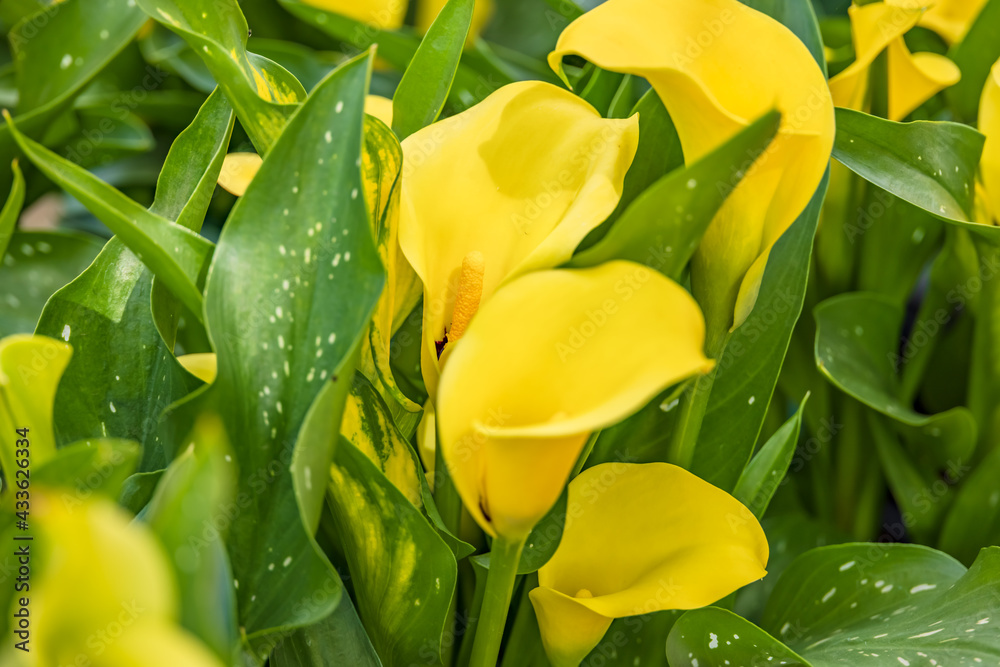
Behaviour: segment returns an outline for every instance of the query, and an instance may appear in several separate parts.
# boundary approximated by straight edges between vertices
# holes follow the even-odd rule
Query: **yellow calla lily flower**
[[[888,115],[891,120],[900,120],[940,91],[958,82],[961,72],[952,61],[938,54],[928,53],[911,54],[902,36],[920,21],[927,3],[908,0],[892,0],[860,6],[852,5],[849,9],[856,60],[829,82],[836,106],[862,110],[866,101],[870,66],[883,51],[888,51]]]
[[[692,262],[692,285],[708,321],[711,337],[742,323],[754,305],[769,250],[807,204],[826,170],[835,135],[833,107],[824,75],[803,43],[781,23],[734,0],[609,0],[568,25],[548,59],[554,70],[561,73],[563,57],[576,54],[609,71],[632,73],[646,78],[658,93],[676,125],[686,159],[690,164],[718,146],[775,106],[782,114],[781,128],[769,148],[757,160],[713,220]]]
[[[568,509],[561,542],[551,560],[538,571],[539,587],[528,593],[538,619],[545,650],[554,667],[575,667],[599,643],[613,619],[668,609],[693,609],[708,605],[765,575],[769,548],[763,531],[753,514],[733,497],[679,467],[663,463],[638,464],[606,463],[585,470],[568,485]]]
[[[213,383],[217,375],[217,359],[215,353],[198,353],[178,356],[177,361],[190,373],[207,384]]]
[[[31,465],[37,467],[53,456],[56,448],[52,422],[55,398],[58,385],[72,355],[72,347],[66,343],[42,336],[28,335],[13,335],[0,340],[0,450],[0,467],[6,475],[8,485],[12,483],[16,466],[15,450],[23,447],[16,445],[20,437],[16,429],[28,429],[27,437],[31,444]],[[68,324],[63,334],[67,341],[72,332]]]
[[[986,137],[980,163],[981,191],[982,196],[976,198],[984,201],[988,210],[985,222],[989,223],[1000,219],[1000,60],[992,68],[983,90],[979,109],[978,128]]]
[[[624,177],[636,151],[638,132],[638,119],[605,120],[581,98],[550,84],[538,82],[508,84],[471,109],[414,133],[403,142],[404,157],[399,242],[404,254],[424,284],[422,372],[430,397],[436,396],[440,353],[446,355],[475,312],[503,282],[530,271],[556,266],[569,258],[579,242],[614,210],[621,196]]]
[[[381,30],[396,30],[402,26],[407,12],[408,0],[304,0],[306,4],[362,22]]]
[[[951,44],[961,42],[988,0],[937,0],[921,17],[917,25],[933,30]]]
[[[704,323],[695,300],[681,287],[652,270],[632,262],[618,261],[587,270],[553,270],[530,273],[502,287],[480,310],[453,351],[441,376],[436,415],[442,453],[458,492],[469,512],[487,533],[513,540],[524,538],[557,500],[590,433],[625,418],[670,384],[711,369],[714,364],[703,356]]]
[[[376,95],[367,95],[365,102],[365,112],[381,121],[387,126],[391,128],[393,116],[393,104],[391,99]]]
[[[42,534],[33,544],[43,549],[39,581],[32,583],[31,610],[34,632],[31,645],[35,665],[77,665],[81,656],[90,664],[115,667],[184,665],[194,667],[221,667],[221,663],[208,649],[176,624],[177,602],[172,572],[153,534],[141,523],[130,523],[130,517],[108,500],[91,500],[71,508],[51,493],[38,489],[32,490],[32,519]]]

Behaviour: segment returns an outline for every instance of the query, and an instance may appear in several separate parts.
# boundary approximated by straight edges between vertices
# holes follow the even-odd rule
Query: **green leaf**
[[[66,0],[49,6],[39,7],[37,12],[22,19],[8,34],[16,71],[19,99],[16,119],[20,128],[30,136],[39,137],[47,131],[52,121],[69,106],[72,101],[95,76],[100,72],[132,41],[146,19],[142,12],[127,0]],[[6,168],[16,149],[13,137],[7,126],[2,125],[0,133],[0,184],[8,184],[10,176]]]
[[[368,56],[348,62],[325,79],[290,120],[223,228],[206,287],[206,324],[217,354],[218,376],[213,386],[190,405],[214,404],[223,419],[240,470],[236,496],[245,500],[232,526],[228,546],[238,587],[240,622],[251,641],[275,629],[314,624],[332,611],[340,594],[339,578],[312,538],[310,529],[320,510],[315,505],[300,506],[299,498],[315,504],[326,477],[310,463],[330,455],[322,434],[337,428],[360,342],[384,282],[364,201],[361,174],[363,108],[369,77]]]
[[[818,368],[835,386],[866,405],[894,420],[911,441],[916,455],[929,466],[944,469],[953,461],[969,461],[976,444],[976,424],[967,408],[957,408],[935,415],[920,415],[899,399],[899,379],[896,373],[899,337],[903,319],[902,307],[885,297],[863,293],[852,293],[837,296],[823,302],[813,311],[817,324],[815,355]]]
[[[89,107],[78,111],[79,131],[83,137],[70,145],[66,155],[81,167],[97,166],[133,155],[154,150],[156,143],[152,132],[139,116],[130,112],[123,113],[120,102],[117,107]]]
[[[341,540],[353,582],[360,616],[383,663],[388,667],[409,665],[429,660],[435,665],[440,659],[442,636],[451,617],[449,613],[457,580],[457,566],[452,552],[428,521],[384,475],[368,457],[346,441],[342,441],[336,451],[329,488],[330,504],[337,535]]]
[[[471,22],[475,0],[449,0],[441,10],[423,38],[420,45],[406,69],[393,97],[393,117],[392,128],[401,141],[415,132],[433,123],[439,116],[447,99],[459,65]]]
[[[785,422],[771,437],[749,463],[741,474],[733,493],[734,497],[748,507],[758,519],[762,518],[772,497],[784,479],[796,449],[805,405],[810,395],[806,394],[794,415]]]
[[[182,37],[202,60],[230,101],[240,121],[260,154],[266,156],[289,118],[305,97],[305,91],[300,83],[280,65],[246,50],[249,28],[236,0],[216,0],[207,12],[203,3],[190,0],[137,0],[140,7],[151,17]]]
[[[535,572],[549,561],[557,549],[562,536],[567,513],[568,492],[565,488],[555,504],[532,529],[524,545],[518,567],[517,574],[521,575]]]
[[[916,121],[909,123],[894,122],[849,109],[837,108],[836,113],[837,130],[833,152],[834,158],[868,181],[943,220],[960,224],[973,222],[974,208],[975,180],[984,140],[984,136],[966,125],[947,122]]]
[[[947,55],[961,70],[961,79],[954,85],[945,90],[946,97],[960,119],[971,124],[977,120],[978,109],[982,92],[991,68],[1000,56],[1000,0],[989,0],[983,7],[978,16],[961,42],[953,46]]]
[[[180,623],[208,646],[227,664],[233,664],[238,644],[235,592],[232,573],[219,527],[227,525],[233,506],[235,470],[225,433],[217,415],[204,415],[199,420],[189,438],[186,450],[172,462],[163,475],[148,506],[142,516],[159,538],[174,566],[181,595]]]
[[[802,308],[811,258],[811,248],[827,183],[824,178],[809,204],[796,221],[776,242],[769,256],[757,301],[749,317],[730,337],[717,368],[708,406],[691,471],[722,489],[733,489],[752,453],[765,417],[792,334]]]
[[[90,265],[101,250],[101,241],[92,235],[78,232],[14,232],[0,268],[0,287],[0,336],[33,332],[46,303],[52,295],[74,279]]]
[[[353,667],[383,667],[349,597],[343,596],[333,613],[318,623],[298,630],[279,644],[270,658],[273,667],[308,667],[346,665]]]
[[[104,495],[113,500],[117,498],[126,479],[133,471],[140,455],[140,447],[133,441],[118,439],[97,439],[76,442],[57,451],[54,457],[32,471],[31,479],[33,483],[60,489],[60,500],[71,508],[82,503],[96,493]]]
[[[0,213],[0,259],[5,255],[22,209],[25,197],[25,181],[16,159],[11,166],[14,180],[6,201]]]
[[[356,53],[377,44],[379,57],[392,65],[398,71],[404,72],[420,47],[421,39],[409,29],[397,31],[385,30],[318,7],[301,0],[279,0],[281,6],[304,22],[311,25],[343,42],[348,52]],[[490,65],[489,60],[482,58],[476,59],[476,67],[471,66],[474,54],[466,53],[456,71],[449,98],[450,102],[459,108],[465,108],[480,101],[502,86],[513,81],[508,73]]]
[[[133,439],[144,444],[141,472],[164,468],[174,456],[173,438],[160,427],[159,418],[164,409],[202,384],[181,367],[154,322],[150,304],[155,291],[153,275],[119,239],[112,239],[91,266],[70,284],[53,295],[39,319],[38,333],[71,339],[75,351],[56,400],[55,423],[60,442],[106,435]],[[163,166],[151,211],[196,231],[201,226],[223,160],[233,124],[233,113],[221,92],[216,92],[208,99],[189,127],[177,137]]]
[[[1000,449],[994,449],[972,469],[965,465],[952,472],[951,481],[963,481],[943,522],[938,548],[968,564],[974,560],[980,549],[1000,541],[1000,493],[996,482],[1000,477]]]
[[[1000,641],[991,629],[1000,606],[995,584],[1000,573],[1000,548],[985,549],[969,571],[946,554],[915,545],[885,544],[850,544],[815,549],[802,556],[784,573],[771,598],[760,629],[730,612],[711,607],[686,613],[668,637],[667,652],[673,664],[698,664],[704,667],[722,667],[727,659],[732,665],[779,664],[824,667],[846,664],[897,666],[903,664],[923,666],[984,663],[1000,659]]]
[[[8,125],[22,150],[48,177],[77,199],[112,230],[129,249],[133,251],[146,266],[164,282],[178,299],[198,317],[202,312],[202,295],[198,286],[207,267],[213,247],[209,241],[185,228],[151,212],[81,167],[61,157],[20,133],[8,116]]]
[[[676,170],[664,176],[638,196],[622,214],[601,241],[575,256],[569,263],[574,267],[593,266],[612,259],[628,259],[645,264],[675,279],[679,278],[712,219],[755,158],[766,149],[778,130],[780,113],[773,111],[766,114],[719,147],[691,166]]]

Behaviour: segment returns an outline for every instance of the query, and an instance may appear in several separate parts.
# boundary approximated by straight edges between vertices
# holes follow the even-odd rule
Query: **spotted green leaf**
[[[206,324],[218,359],[218,375],[212,386],[189,405],[214,404],[223,420],[239,469],[236,497],[246,500],[234,520],[227,544],[236,580],[240,624],[252,644],[275,630],[313,624],[332,611],[340,595],[339,578],[310,535],[318,521],[324,478],[322,462],[331,454],[323,433],[337,428],[360,343],[384,282],[364,200],[361,174],[363,107],[369,79],[370,58],[366,56],[349,61],[324,79],[289,121],[223,228],[206,287]]]
[[[667,652],[672,665],[794,665],[820,667],[848,664],[890,667],[995,664],[1000,658],[1000,638],[992,628],[1000,608],[1000,547],[985,548],[969,570],[946,554],[915,545],[889,544],[848,544],[815,549],[798,558],[781,577],[759,627],[730,612],[713,607],[689,612],[678,621],[667,640]]]
[[[259,153],[266,154],[273,145],[288,119],[306,95],[303,87],[289,72],[276,63],[246,50],[249,28],[236,0],[217,0],[210,5],[192,0],[137,0],[138,4],[149,16],[182,37],[202,60],[228,98]]]
[[[273,667],[315,667],[319,665],[350,665],[354,667],[383,667],[349,597],[344,596],[333,612],[317,624],[298,630],[279,644],[270,658]]]
[[[110,241],[93,264],[74,281],[53,295],[39,319],[37,332],[71,341],[76,351],[58,395],[55,422],[61,444],[84,438],[111,435],[135,440],[144,444],[141,472],[163,469],[174,456],[174,441],[161,429],[159,418],[163,410],[202,384],[179,365],[156,325],[151,308],[155,282],[152,273],[118,237]],[[178,228],[200,230],[229,139],[234,114],[220,91],[207,100],[190,126],[177,137],[163,166],[150,214],[178,222]],[[160,301],[164,309],[171,308],[168,301]],[[172,330],[165,333],[172,342]]]

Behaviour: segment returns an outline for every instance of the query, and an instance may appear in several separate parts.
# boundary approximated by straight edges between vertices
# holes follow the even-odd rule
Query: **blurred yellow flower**
[[[902,36],[916,25],[923,15],[923,8],[930,2],[919,2],[912,0],[891,0],[864,5],[852,5],[849,10],[856,57],[854,62],[829,82],[835,105],[864,111],[869,88],[870,66],[883,51],[887,51],[888,67],[888,117],[892,120],[901,120],[941,90],[958,82],[960,75],[959,69],[951,60],[934,53],[910,53]]]
[[[375,27],[381,30],[396,30],[402,26],[407,14],[409,0],[303,0],[308,4],[330,12],[339,14]],[[422,33],[427,30],[448,0],[417,0],[415,27]],[[493,0],[477,0],[470,28],[469,44],[479,35],[492,15],[493,9]]]
[[[142,523],[130,523],[130,517],[108,500],[90,500],[70,507],[53,493],[37,488],[32,490],[32,518],[40,532],[32,548],[43,550],[36,555],[41,566],[37,583],[32,583],[31,610],[34,631],[29,664],[40,666],[90,664],[106,667],[175,667],[219,667],[223,665],[204,645],[177,625],[177,605],[175,585],[170,567],[153,534]]]
[[[765,575],[769,548],[763,531],[753,514],[733,497],[679,467],[663,463],[638,464],[606,463],[585,470],[569,484],[568,511],[561,541],[551,560],[538,571],[539,586],[528,594],[536,612],[546,652],[554,667],[575,667],[599,643],[613,619],[668,609],[692,609],[709,605]]]
[[[494,8],[493,0],[476,0],[467,41],[467,46],[471,45],[480,34],[492,16]],[[417,7],[416,25],[419,31],[424,32],[428,29],[447,2],[447,0],[419,0]]]
[[[53,456],[56,450],[53,428],[53,411],[56,393],[60,379],[72,356],[72,347],[64,342],[41,336],[27,335],[13,335],[0,340],[0,443],[0,468],[5,472],[8,485],[12,483],[15,466],[15,450],[21,448],[16,443],[21,436],[15,430],[27,428],[31,451],[31,465],[37,467]],[[71,334],[71,327],[66,325],[63,336],[68,340]]]
[[[609,0],[567,26],[549,57],[550,66],[561,74],[563,57],[576,54],[607,70],[644,76],[658,93],[676,125],[687,163],[697,160],[774,107],[783,113],[778,136],[747,172],[710,225],[692,262],[692,286],[709,324],[710,350],[727,329],[740,325],[754,305],[770,248],[806,206],[827,168],[834,137],[833,105],[823,73],[801,41],[779,22],[734,0]]]
[[[978,128],[986,137],[980,164],[980,172],[981,180],[977,200],[983,203],[981,207],[986,209],[977,219],[995,224],[1000,218],[1000,61],[994,64],[985,84],[980,103],[978,123]]]
[[[414,133],[403,142],[404,157],[399,242],[405,256],[424,284],[424,305],[421,365],[426,386],[432,400],[436,394],[439,368],[477,310],[503,282],[530,271],[552,267],[570,258],[577,244],[612,212],[620,199],[624,176],[637,150],[638,119],[605,120],[581,98],[548,83],[521,82],[505,86],[474,107]]]
[[[559,497],[590,433],[625,418],[670,384],[711,369],[713,363],[703,355],[704,323],[696,302],[682,287],[642,265],[618,260],[587,270],[553,270],[530,273],[503,286],[480,310],[453,351],[441,376],[436,415],[443,457],[466,508],[485,531],[513,542],[523,539]]]
[[[928,28],[936,32],[952,45],[962,41],[971,26],[978,16],[988,0],[937,0],[922,14],[917,25]]]

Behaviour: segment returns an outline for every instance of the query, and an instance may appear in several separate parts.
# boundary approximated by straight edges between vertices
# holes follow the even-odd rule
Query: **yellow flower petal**
[[[217,361],[215,353],[200,353],[178,356],[177,360],[187,371],[207,384],[212,384],[217,376]]]
[[[733,497],[679,467],[663,463],[639,464],[607,463],[586,470],[570,483],[566,522],[561,542],[551,560],[539,570],[539,588],[530,592],[548,654],[556,664],[576,664],[601,640],[599,617],[611,619],[669,609],[693,609],[713,603],[737,589],[764,576],[769,553],[766,538],[754,515]]]
[[[954,62],[943,56],[931,53],[910,53],[903,39],[899,38],[891,43],[888,48],[889,104],[889,119],[894,120],[901,120],[926,101],[945,88],[957,83],[961,76],[960,70]]]
[[[935,31],[951,44],[961,42],[971,26],[978,16],[988,0],[937,0],[920,18],[919,25]]]
[[[692,265],[692,284],[712,328],[734,323],[735,301],[746,272],[803,210],[823,176],[832,148],[834,132],[833,105],[824,75],[805,46],[792,32],[775,20],[734,0],[609,0],[567,26],[548,62],[558,72],[564,57],[575,53],[607,70],[632,73],[645,77],[659,94],[674,121],[688,162],[699,159],[764,113],[775,107],[783,113],[779,134],[729,198],[706,233]]]
[[[226,155],[218,180],[218,185],[233,195],[242,196],[262,164],[262,159],[257,153],[231,153]]]
[[[408,0],[302,0],[306,4],[362,22],[374,27],[379,30],[396,30],[402,26],[407,12]]]
[[[493,0],[476,0],[466,45],[471,46],[492,17],[494,6]],[[420,32],[426,32],[448,0],[420,0],[417,6],[416,25]]]
[[[90,664],[117,666],[182,664],[197,667],[216,667],[220,664],[206,649],[176,626],[177,604],[172,572],[155,538],[144,524],[134,522],[112,502],[103,500],[68,503],[53,493],[37,489],[32,492],[32,515],[44,538],[34,543],[44,549],[37,583],[33,580],[32,611],[35,631],[32,646],[38,653],[39,664],[78,664],[81,655]],[[164,653],[149,654],[150,647],[163,646]],[[118,628],[112,640],[109,628]]]
[[[602,639],[612,622],[612,618],[596,613],[573,598],[551,588],[537,587],[529,592],[529,597],[535,611],[544,649],[553,667],[577,667]]]
[[[9,486],[12,482],[15,465],[15,450],[19,448],[16,441],[23,436],[16,433],[16,429],[28,428],[32,466],[39,466],[55,454],[55,438],[53,430],[53,410],[56,393],[62,375],[72,356],[72,348],[68,344],[42,336],[24,335],[13,335],[0,340],[0,462]],[[72,329],[68,324],[62,333],[68,340]]]
[[[530,271],[555,266],[569,258],[579,241],[609,215],[620,199],[624,176],[636,151],[638,119],[605,120],[581,98],[548,83],[523,82],[507,85],[470,110],[429,126],[403,141],[404,161],[399,245],[425,286],[421,371],[432,400],[436,393],[439,361],[435,341],[442,341],[451,323],[461,265],[470,252],[481,252],[485,267],[481,295],[484,305],[502,282]]]
[[[984,87],[979,108],[978,128],[986,137],[980,164],[980,170],[985,200],[993,218],[1000,217],[1000,60],[993,67]]]
[[[512,538],[524,536],[556,501],[590,432],[624,419],[667,386],[713,366],[703,355],[704,323],[697,305],[685,289],[646,267],[619,260],[583,271],[554,270],[531,273],[504,286],[483,306],[443,368],[437,406],[439,443],[453,480],[467,508],[486,531]]]
[[[849,11],[856,54],[856,61],[830,81],[834,102],[839,106],[860,110],[864,110],[869,82],[869,69],[877,56],[888,49],[889,116],[891,120],[900,120],[944,88],[959,81],[960,73],[955,63],[940,55],[928,53],[911,54],[902,36],[921,20],[926,2],[893,1],[850,6]]]
[[[393,104],[391,99],[376,95],[367,95],[364,108],[366,113],[377,118],[388,126],[392,127],[393,109]]]

